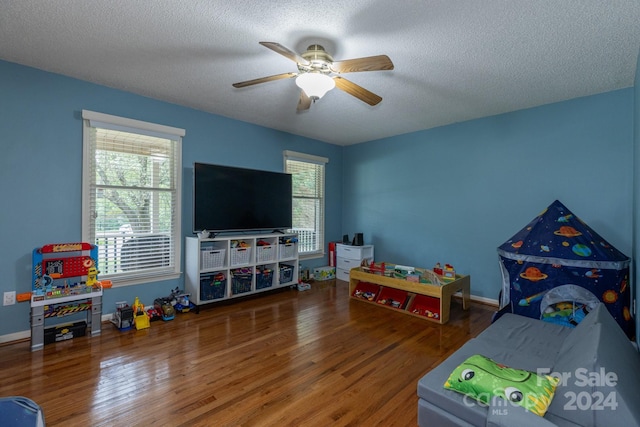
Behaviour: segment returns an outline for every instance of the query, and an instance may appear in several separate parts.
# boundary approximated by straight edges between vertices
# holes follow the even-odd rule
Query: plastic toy
[[[438,275],[442,276],[443,274],[443,270],[440,263],[438,262],[437,262],[433,269],[433,272]]]
[[[137,296],[134,301],[133,307],[134,319],[134,323],[137,330],[145,329],[150,327],[150,323],[149,318],[147,314],[144,309],[144,305],[140,302]]]
[[[452,265],[448,264],[445,264],[445,265],[442,276],[444,280],[455,280],[455,271]]]
[[[376,297],[376,293],[369,291],[364,291],[357,289],[356,288],[354,295],[356,297],[370,301],[374,301]]]
[[[191,303],[190,298],[190,293],[180,293],[176,295],[177,301],[178,302],[174,305],[174,309],[179,312],[185,313],[191,310],[196,308],[195,304]]]
[[[309,283],[299,282],[297,286],[298,291],[303,291],[311,289],[311,285]]]
[[[100,273],[96,267],[92,266],[87,271],[87,275],[86,286],[88,287],[92,287],[99,283],[97,279],[97,275]]]
[[[454,267],[450,264],[445,264],[444,269],[439,262],[433,267],[433,272],[438,275],[443,279],[448,280],[455,280],[455,271]]]
[[[154,306],[155,310],[159,313],[163,321],[167,321],[175,319],[175,311],[169,300],[168,302],[163,298],[158,298],[154,302]]]
[[[373,261],[368,263],[363,260],[361,267],[366,272],[373,274],[378,274],[388,276],[393,276],[394,272],[393,268],[387,268],[384,262],[377,264]]]
[[[148,316],[150,320],[150,322],[157,321],[162,319],[162,314],[156,309],[154,304],[154,307],[148,307],[146,311]]]
[[[390,306],[396,308],[400,308],[400,307],[402,303],[399,301],[395,300],[391,298],[387,298],[389,299],[382,299],[378,300],[378,303],[384,305]]]
[[[69,289],[76,287],[60,281],[89,275],[90,270],[95,268],[96,273],[92,279],[96,279],[98,250],[96,245],[84,242],[72,243],[48,244],[33,250],[32,257],[33,268],[32,273],[32,295],[48,298],[54,298],[65,295],[81,293],[79,289],[74,289],[68,293],[62,292],[51,292],[59,288]],[[91,292],[90,288],[81,292]]]
[[[230,242],[231,248],[246,248],[250,246],[245,242],[246,241],[241,240],[233,240]]]
[[[169,302],[170,304],[176,312],[181,312],[185,313],[197,307],[190,300],[190,294],[182,291],[177,287],[171,290],[171,294],[167,297],[163,298],[164,302]]]
[[[298,242],[298,238],[293,236],[289,237],[281,237],[280,239],[280,243],[283,244],[287,244],[296,243]]]
[[[134,321],[133,310],[126,302],[116,302],[116,312],[114,312],[111,321],[119,330],[123,331],[131,329]]]

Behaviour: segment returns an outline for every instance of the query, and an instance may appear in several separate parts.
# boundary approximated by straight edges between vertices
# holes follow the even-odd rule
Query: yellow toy
[[[87,275],[86,286],[90,287],[95,285],[98,283],[97,276],[100,272],[94,267],[92,267],[87,270]]]
[[[148,316],[144,309],[144,305],[140,302],[137,296],[134,301],[133,307],[134,319],[135,326],[137,330],[149,328],[150,326],[150,321]]]

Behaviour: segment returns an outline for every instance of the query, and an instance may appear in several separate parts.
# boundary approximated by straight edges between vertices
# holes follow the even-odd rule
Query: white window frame
[[[305,238],[304,233],[293,228],[289,231],[299,233],[299,257],[302,259],[319,258],[325,256],[326,252],[325,244],[326,216],[325,208],[326,190],[325,182],[326,178],[326,165],[329,161],[329,158],[286,150],[283,152],[284,162],[284,169],[286,173],[291,173],[288,167],[288,161],[293,161],[307,163],[314,166],[322,166],[322,176],[319,183],[321,187],[319,191],[320,197],[313,197],[318,199],[318,212],[316,220],[315,231],[316,242],[314,250],[305,250]],[[294,193],[293,198],[297,198]]]
[[[96,215],[92,210],[92,189],[95,189],[96,179],[92,166],[95,162],[95,148],[91,143],[92,128],[99,128],[126,132],[172,140],[175,145],[174,153],[173,182],[173,223],[170,243],[173,247],[173,254],[168,265],[163,267],[137,270],[99,275],[103,279],[110,279],[115,287],[175,279],[179,278],[181,274],[180,270],[182,241],[181,221],[182,201],[182,138],[186,132],[182,129],[126,118],[90,111],[82,110],[83,126],[82,228],[82,240],[95,244],[96,236],[95,224],[91,217]]]

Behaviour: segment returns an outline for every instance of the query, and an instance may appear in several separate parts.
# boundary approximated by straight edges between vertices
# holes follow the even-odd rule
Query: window
[[[299,253],[302,258],[308,258],[324,255],[325,187],[325,165],[329,162],[326,158],[288,151],[284,151],[285,172],[292,174],[293,200],[293,227],[291,231],[298,233],[299,239]]]
[[[186,132],[180,129],[83,110],[84,125],[83,130],[83,241],[95,243],[98,247],[98,266],[101,278],[112,280],[115,286],[179,277],[181,245],[181,140]]]

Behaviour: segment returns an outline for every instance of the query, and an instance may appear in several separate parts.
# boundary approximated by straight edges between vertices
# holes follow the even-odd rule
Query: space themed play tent
[[[502,310],[568,326],[575,326],[599,301],[603,303],[628,336],[633,336],[633,323],[630,312],[629,266],[630,259],[611,245],[577,217],[560,202],[556,200],[526,226],[498,248],[503,283],[500,303]]]

